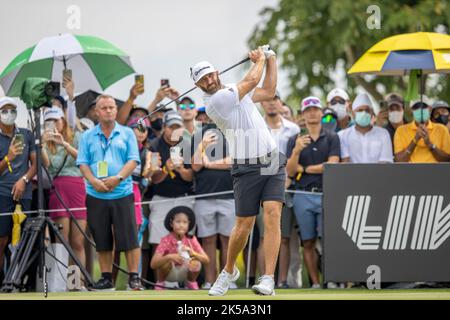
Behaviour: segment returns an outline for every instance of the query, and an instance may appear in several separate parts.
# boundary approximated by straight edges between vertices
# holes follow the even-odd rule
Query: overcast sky
[[[189,77],[189,67],[201,60],[208,60],[220,70],[224,69],[245,57],[248,50],[247,42],[256,24],[260,22],[259,13],[266,6],[276,6],[279,0],[253,0],[249,1],[235,0],[154,0],[150,1],[140,0],[117,1],[105,0],[62,0],[58,1],[44,0],[34,1],[22,0],[2,1],[2,17],[0,23],[2,50],[0,50],[0,69],[3,70],[12,59],[23,50],[35,44],[42,38],[68,32],[78,34],[98,36],[117,46],[130,55],[135,70],[145,76],[145,94],[137,100],[138,104],[145,105],[152,99],[155,91],[159,86],[160,78],[169,78],[172,86],[177,87],[181,93],[194,86]],[[134,76],[129,76],[105,91],[125,100],[134,81]],[[80,29],[71,30],[66,26],[71,15],[67,11],[71,5],[76,5],[80,10]],[[247,69],[240,67],[223,77],[225,82],[237,81]],[[284,77],[280,76],[279,89],[282,95],[287,95]],[[192,95],[201,103],[199,89]]]

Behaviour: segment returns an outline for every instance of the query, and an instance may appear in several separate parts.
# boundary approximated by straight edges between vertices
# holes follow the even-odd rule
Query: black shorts
[[[285,172],[286,159],[285,155],[281,153],[276,153],[277,158],[271,161],[270,164],[234,164],[231,171],[233,182],[234,195],[236,212],[236,216],[243,217],[255,216],[259,214],[261,203],[265,201],[277,201],[285,203],[285,190],[286,170]]]
[[[89,228],[96,244],[96,251],[110,251],[114,249],[118,251],[129,251],[139,247],[137,233],[137,229],[135,217],[134,199],[134,195],[132,194],[122,198],[111,200],[100,199],[87,195],[86,199],[87,215],[87,220]],[[114,234],[114,243],[113,241]]]
[[[6,237],[11,235],[13,224],[12,215],[0,215],[0,237]],[[10,197],[4,196],[0,196],[0,214],[11,213],[9,212],[14,212],[15,208],[15,202],[11,195]],[[31,207],[31,199],[21,199],[19,203],[22,205],[22,211],[30,211]],[[22,227],[23,228],[25,222],[23,222]]]

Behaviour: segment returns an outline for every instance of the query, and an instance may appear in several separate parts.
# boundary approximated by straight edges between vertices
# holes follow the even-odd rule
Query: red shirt
[[[159,253],[163,255],[178,253],[177,248],[177,241],[179,241],[176,236],[172,231],[170,234],[162,238],[159,244],[156,249],[156,253]],[[201,246],[196,237],[189,238],[185,235],[181,240],[183,245],[190,248],[197,253],[205,254]]]

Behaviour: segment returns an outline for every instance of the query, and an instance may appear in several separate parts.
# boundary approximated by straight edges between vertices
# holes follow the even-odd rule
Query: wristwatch
[[[431,150],[435,150],[436,149],[436,145],[434,144],[431,145]]]
[[[121,183],[124,179],[121,175],[120,175],[115,176],[118,178]]]
[[[24,175],[22,178],[22,180],[23,180],[28,184],[29,183],[29,179]]]

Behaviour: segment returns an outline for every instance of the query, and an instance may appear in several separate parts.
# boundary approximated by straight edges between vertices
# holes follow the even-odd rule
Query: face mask
[[[371,118],[372,118],[371,114],[368,113],[364,111],[360,111],[362,112],[356,112],[355,120],[356,124],[360,126],[361,127],[366,127],[370,125],[371,123]]]
[[[3,111],[0,115],[0,118],[1,122],[5,125],[10,126],[14,124],[17,117],[17,112],[9,109],[7,113],[3,113]]]
[[[394,123],[398,123],[402,122],[404,113],[403,111],[390,111],[388,115],[389,122]]]
[[[440,123],[444,125],[447,125],[449,121],[449,116],[448,114],[446,115],[440,115],[436,120],[437,123]]]
[[[413,114],[414,120],[419,123],[422,123],[428,121],[430,117],[430,111],[427,109],[422,109],[420,108],[415,110],[414,109]]]
[[[336,105],[332,105],[331,107],[336,113],[339,120],[343,119],[344,118],[348,115],[347,110],[347,108],[345,104],[334,104]]]
[[[161,131],[162,127],[162,119],[158,118],[159,119],[156,119],[150,122],[151,126],[151,128],[157,131]]]

